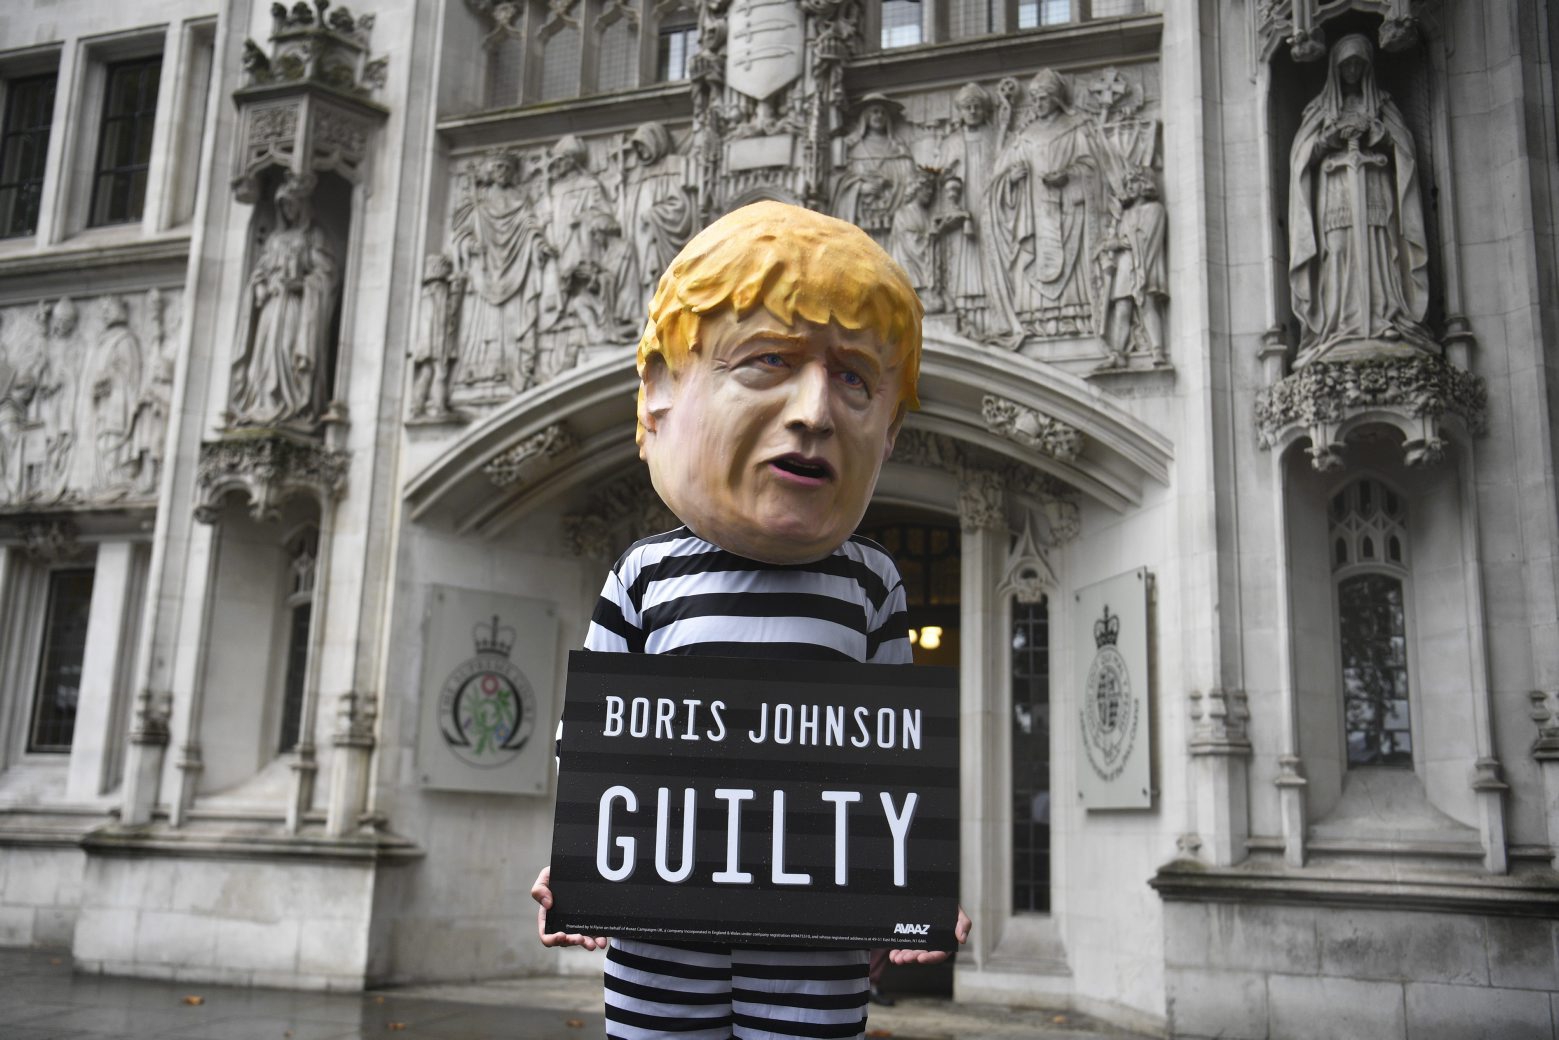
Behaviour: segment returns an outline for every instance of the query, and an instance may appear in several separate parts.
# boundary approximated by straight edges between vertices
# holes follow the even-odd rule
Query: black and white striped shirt
[[[635,542],[613,566],[594,612],[585,642],[586,649],[613,652],[849,661],[891,664],[911,664],[904,588],[890,555],[872,540],[854,535],[826,558],[810,563],[787,565],[767,564],[734,555],[682,528]]]

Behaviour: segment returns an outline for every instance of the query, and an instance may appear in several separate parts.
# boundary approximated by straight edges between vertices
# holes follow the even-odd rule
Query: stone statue
[[[1327,80],[1321,94],[1306,107],[1290,152],[1289,273],[1293,310],[1303,326],[1296,368],[1317,360],[1335,360],[1431,348],[1422,324],[1428,304],[1428,248],[1412,135],[1399,109],[1375,83],[1372,43],[1360,34],[1340,39],[1331,50]]]
[[[975,336],[983,334],[984,255],[987,239],[980,224],[986,211],[985,198],[997,152],[997,127],[993,120],[994,101],[988,90],[976,83],[967,83],[955,94],[955,121],[950,133],[939,143],[937,163],[943,175],[939,204],[943,258],[944,293],[947,307],[957,313],[960,331]],[[957,200],[948,198],[951,190]]]
[[[638,294],[628,294],[637,312],[647,306],[657,278],[693,233],[695,210],[693,191],[682,157],[674,153],[671,134],[662,123],[650,122],[637,127],[621,153],[630,162],[623,174],[620,195],[620,232],[629,245],[632,268],[624,275],[627,282],[640,288]]]
[[[317,424],[325,409],[331,357],[331,329],[340,277],[339,261],[323,229],[312,220],[313,174],[288,174],[274,194],[278,224],[264,239],[249,280],[240,325],[243,349],[233,366],[231,405],[235,425]]]
[[[89,432],[87,440],[93,447],[93,476],[90,487],[99,492],[128,490],[134,473],[131,437],[141,387],[143,366],[140,341],[130,329],[128,308],[123,296],[109,295],[101,298],[99,305],[105,328],[96,350],[92,354],[88,374],[83,383],[82,417]]]
[[[937,187],[937,171],[925,169],[919,171],[904,201],[893,213],[889,238],[889,253],[902,267],[920,298],[927,313],[937,313],[944,309],[938,286],[935,233],[932,206],[936,199]]]
[[[894,212],[906,196],[916,174],[917,166],[909,146],[899,135],[897,124],[902,118],[903,109],[901,104],[881,94],[874,93],[863,96],[857,104],[852,127],[845,139],[845,169],[836,178],[832,213],[861,227],[881,245],[887,246]]]
[[[451,289],[456,280],[453,263],[445,253],[436,253],[425,257],[419,333],[413,342],[412,354],[413,382],[408,414],[409,418],[436,420],[447,416],[450,411],[450,378],[456,358],[459,306],[458,294]]]
[[[33,450],[29,462],[33,469],[29,490],[33,496],[54,500],[64,495],[68,482],[71,458],[76,442],[73,350],[79,310],[67,295],[46,310],[40,303],[40,324],[45,331],[42,356],[34,362],[30,416],[35,442],[43,451]]]
[[[613,208],[605,188],[588,167],[588,152],[583,142],[573,135],[565,135],[552,146],[547,157],[547,191],[545,213],[545,225],[548,244],[558,271],[558,286],[562,285],[580,263],[597,259],[591,253],[586,216],[593,209],[609,211]]]
[[[999,318],[1002,345],[1016,348],[1026,336],[1070,336],[1093,331],[1093,310],[1087,267],[1100,200],[1099,176],[1088,122],[1073,115],[1067,83],[1056,71],[1042,68],[1029,83],[1027,115],[997,159],[987,196],[985,226],[990,236],[990,305]]]
[[[452,221],[451,246],[454,265],[450,292],[461,299],[456,312],[461,316],[455,381],[464,386],[525,390],[533,381],[539,328],[542,322],[543,268],[552,255],[536,203],[522,183],[519,156],[509,152],[487,154],[471,167]]]
[[[145,494],[155,493],[165,447],[168,414],[171,401],[175,360],[167,350],[168,338],[165,326],[164,303],[161,292],[154,288],[147,293],[146,311],[151,332],[143,382],[136,405],[129,442],[129,465],[135,476],[135,491]]]
[[[978,337],[984,333],[985,293],[980,246],[975,218],[966,205],[965,184],[954,168],[942,175],[939,199],[933,226],[938,254],[938,271],[944,306],[955,314],[959,331],[968,336]]]
[[[1112,234],[1106,238],[1099,251],[1101,294],[1105,302],[1103,333],[1109,367],[1124,367],[1135,338],[1158,365],[1167,361],[1164,339],[1164,309],[1168,294],[1168,276],[1166,250],[1167,213],[1160,199],[1151,169],[1139,167],[1127,173],[1123,185],[1122,210]]]

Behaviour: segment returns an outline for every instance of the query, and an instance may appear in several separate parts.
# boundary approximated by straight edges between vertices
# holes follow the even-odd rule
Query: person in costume
[[[609,572],[584,644],[588,650],[910,664],[904,590],[895,565],[883,548],[855,534],[908,408],[916,406],[922,308],[904,272],[860,227],[777,201],[761,202],[731,212],[693,238],[661,277],[636,359],[640,377],[637,441],[657,492],[685,526],[634,543]],[[865,1035],[869,951],[644,942],[545,931],[551,868],[544,868],[532,890],[543,945],[605,948],[606,1035],[613,1040],[850,1037]],[[895,963],[942,961],[945,951],[895,950]],[[955,935],[966,942],[971,923],[960,909]]]

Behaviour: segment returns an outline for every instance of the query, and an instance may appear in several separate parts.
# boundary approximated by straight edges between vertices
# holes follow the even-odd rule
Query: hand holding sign
[[[531,890],[531,896],[539,904],[538,915],[538,932],[542,945],[549,948],[569,946],[582,946],[588,950],[604,949],[609,941],[606,937],[585,936],[577,933],[546,932],[547,911],[551,909],[553,902],[550,886],[551,867],[547,866],[542,868]]]
[[[532,892],[544,908],[539,930],[544,944],[598,946],[601,932],[627,938],[891,949],[944,956],[967,935],[967,918],[956,913],[958,794],[956,677],[950,670],[810,662],[752,661],[691,657],[578,653],[571,655],[552,864]]]

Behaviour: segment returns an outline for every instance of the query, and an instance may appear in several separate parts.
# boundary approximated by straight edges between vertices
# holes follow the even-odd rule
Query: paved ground
[[[0,1040],[475,1040],[593,1040],[602,1036],[599,979],[555,977],[507,980],[473,985],[424,987],[359,994],[330,994],[132,980],[73,974],[66,952],[0,949]],[[1147,1040],[1139,1035],[1116,1032],[1076,1015],[955,1005],[946,1000],[910,996],[891,1009],[873,1008],[868,1036],[910,1040],[1016,1040],[1041,1036],[1048,1040]]]

